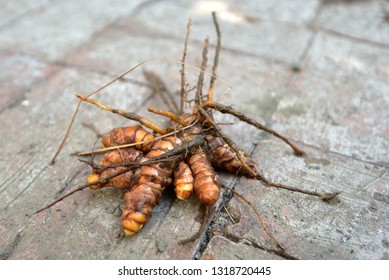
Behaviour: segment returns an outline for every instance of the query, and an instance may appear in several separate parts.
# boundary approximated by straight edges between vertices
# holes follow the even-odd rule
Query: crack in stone
[[[0,252],[0,259],[5,260],[7,260],[9,257],[15,250],[20,242],[22,237],[21,232],[20,230],[16,235],[13,241],[9,244],[8,244],[3,252]]]

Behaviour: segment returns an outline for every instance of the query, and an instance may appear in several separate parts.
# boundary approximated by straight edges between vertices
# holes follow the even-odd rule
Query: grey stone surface
[[[315,197],[266,187],[260,182],[225,174],[220,175],[226,185],[241,193],[259,209],[270,229],[289,254],[300,259],[388,259],[389,131],[389,116],[388,3],[384,1],[244,1],[129,1],[77,1],[14,1],[0,10],[0,210],[0,258],[8,259],[280,259],[281,255],[274,253],[275,245],[265,233],[252,209],[236,197],[230,198],[226,193],[212,210],[206,231],[200,239],[182,246],[177,241],[193,234],[200,226],[199,202],[195,197],[185,201],[175,199],[173,190],[167,190],[150,221],[135,238],[120,238],[120,209],[123,205],[123,192],[111,189],[96,191],[86,189],[60,202],[49,210],[33,215],[35,211],[85,182],[90,169],[69,154],[98,145],[96,135],[81,123],[93,123],[101,134],[130,122],[84,103],[63,151],[53,167],[49,163],[64,133],[77,102],[74,92],[87,94],[135,64],[150,58],[158,58],[143,65],[95,97],[105,104],[141,114],[163,124],[164,119],[146,112],[148,107],[167,108],[160,96],[153,93],[143,78],[143,70],[152,70],[162,77],[172,94],[178,92],[180,79],[180,65],[162,57],[181,59],[187,19],[192,17],[187,63],[199,66],[203,39],[209,35],[211,45],[209,55],[213,55],[216,38],[210,12],[217,10],[222,31],[222,47],[215,97],[286,135],[308,153],[304,158],[295,157],[290,149],[279,140],[225,115],[214,114],[220,122],[234,124],[221,126],[240,146],[253,156],[265,176],[270,180],[305,189],[325,192],[342,191],[337,200],[328,204]],[[193,86],[197,78],[198,70],[186,68],[188,81]]]

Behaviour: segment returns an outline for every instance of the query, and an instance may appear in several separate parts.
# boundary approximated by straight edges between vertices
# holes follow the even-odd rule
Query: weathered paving
[[[181,58],[187,19],[193,19],[187,59],[191,65],[200,65],[203,38],[209,35],[212,55],[216,37],[210,14],[213,9],[218,12],[222,33],[222,49],[218,75],[232,86],[231,90],[219,80],[214,94],[225,104],[230,105],[288,136],[308,153],[304,158],[294,157],[290,148],[277,139],[226,116],[217,116],[221,122],[234,122],[222,128],[257,161],[265,176],[274,181],[307,189],[342,193],[329,205],[314,197],[266,187],[262,183],[222,174],[225,184],[242,194],[259,209],[274,234],[292,256],[301,259],[389,259],[389,253],[389,109],[389,3],[385,1],[298,1],[207,1],[76,1],[13,1],[0,10],[0,249],[0,259],[276,259],[283,258],[270,250],[275,246],[262,229],[254,212],[238,198],[226,194],[212,211],[206,231],[200,239],[182,246],[177,241],[193,234],[200,226],[199,204],[196,198],[180,201],[175,199],[173,190],[167,190],[149,222],[135,238],[120,238],[120,209],[123,205],[123,194],[120,190],[108,189],[94,191],[87,189],[64,200],[51,209],[36,215],[32,214],[58,197],[84,183],[89,171],[87,167],[69,154],[94,147],[96,139],[94,132],[82,126],[81,122],[92,123],[103,133],[129,122],[121,118],[85,104],[68,140],[54,167],[49,163],[64,133],[76,104],[75,92],[88,93],[131,66],[145,59],[160,57]],[[144,83],[143,70],[153,70],[163,78],[171,92],[176,93],[179,88],[180,66],[164,60],[156,60],[146,64],[96,97],[101,102],[135,112],[161,122],[165,120],[147,113],[147,107],[166,108],[161,98]],[[193,86],[198,72],[187,69],[188,80]]]

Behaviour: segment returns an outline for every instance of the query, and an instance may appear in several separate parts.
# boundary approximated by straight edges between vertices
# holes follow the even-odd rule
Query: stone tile
[[[269,124],[301,145],[308,154],[303,158],[296,158],[284,143],[226,115],[214,114],[218,122],[235,124],[221,126],[246,152],[251,153],[265,175],[274,181],[311,190],[342,192],[338,200],[329,205],[316,198],[269,188],[255,181],[222,174],[224,182],[246,196],[261,211],[275,236],[283,243],[289,254],[301,259],[378,259],[387,257],[387,169],[388,133],[386,122],[388,64],[384,38],[385,30],[372,15],[378,15],[379,1],[355,1],[345,8],[345,2],[321,6],[320,1],[278,1],[276,5],[270,1],[223,2],[179,1],[137,1],[125,6],[122,1],[98,1],[91,4],[73,0],[55,5],[17,2],[9,15],[0,19],[1,67],[1,103],[7,108],[0,113],[1,153],[0,160],[1,224],[0,257],[15,259],[138,259],[242,258],[271,259],[279,256],[263,252],[275,245],[266,235],[252,210],[235,197],[226,206],[240,213],[240,221],[232,223],[222,210],[212,213],[208,228],[209,242],[203,238],[182,246],[177,241],[196,232],[200,224],[197,198],[178,202],[170,189],[165,193],[147,226],[134,238],[118,239],[123,193],[117,190],[82,191],[64,200],[51,209],[35,216],[30,215],[60,195],[84,183],[90,170],[68,154],[75,151],[89,149],[96,144],[96,134],[80,125],[82,121],[95,124],[100,133],[131,122],[85,103],[56,166],[50,166],[49,162],[62,137],[76,103],[74,92],[88,93],[107,82],[119,73],[143,59],[165,56],[180,59],[188,16],[193,20],[187,60],[192,65],[200,65],[203,38],[209,34],[211,43],[209,59],[211,63],[215,40],[215,32],[210,13],[211,9],[218,12],[223,36],[219,70],[219,78],[214,95],[220,102],[234,106],[259,121]],[[164,125],[166,119],[146,112],[148,106],[166,108],[159,95],[154,95],[144,82],[143,70],[153,70],[159,74],[177,98],[180,81],[180,65],[160,60],[146,64],[94,97],[107,105],[136,112]],[[198,70],[187,67],[187,81],[193,86],[196,82]],[[321,12],[316,29],[309,28],[317,12]],[[293,73],[289,66],[298,61],[302,71]],[[368,17],[355,21],[362,7]],[[368,19],[371,23],[366,34],[363,28]],[[330,11],[338,11],[331,22]]]
[[[387,110],[388,103],[385,92],[386,84],[379,80],[365,78],[358,81],[335,86],[330,82],[310,76],[304,76],[293,84],[295,91],[298,87],[301,92],[296,91],[280,101],[276,114],[273,116],[275,121],[275,128],[282,131],[293,139],[318,147],[361,159],[378,163],[385,164],[389,145],[388,140],[388,131],[386,121],[388,117]]]
[[[109,29],[92,43],[67,56],[66,61],[71,64],[75,63],[83,67],[118,74],[128,68],[146,59],[153,58],[157,59],[146,63],[125,76],[130,80],[146,81],[141,73],[145,70],[156,72],[164,82],[170,91],[178,98],[178,94],[180,82],[180,65],[175,62],[164,60],[163,57],[180,59],[183,46],[182,40],[161,37],[156,45],[147,44],[150,38],[137,35],[128,34],[120,30]],[[252,114],[259,114],[268,120],[276,108],[277,101],[285,91],[291,72],[289,63],[279,63],[259,57],[241,54],[238,62],[235,58],[236,52],[223,49],[220,56],[219,73],[220,80],[215,83],[215,99],[225,104],[233,104],[237,109],[244,110]],[[201,64],[201,45],[191,41],[188,50],[186,62],[191,65],[197,66]],[[186,81],[192,87],[197,84],[198,70],[186,66]],[[213,50],[210,50],[208,58],[209,62],[208,71],[210,73],[213,59]],[[205,74],[204,93],[208,90],[210,75]],[[115,39],[115,46],[111,43]]]
[[[385,164],[389,145],[387,124],[388,114],[386,109],[389,105],[386,92],[388,87],[387,78],[388,63],[382,57],[386,56],[386,50],[362,44],[353,44],[349,41],[319,34],[314,43],[303,65],[303,71],[294,77],[289,87],[289,93],[283,96],[273,117],[277,129],[283,129],[284,134],[308,144],[365,160]]]
[[[317,198],[293,192],[266,187],[262,184],[252,180],[242,179],[235,189],[252,202],[259,211],[273,234],[285,248],[287,253],[299,259],[379,259],[384,257],[387,251],[381,240],[387,240],[387,218],[384,214],[386,207],[385,199],[376,199],[380,197],[386,197],[389,184],[387,173],[387,168],[352,159],[344,156],[322,151],[300,144],[307,154],[304,158],[294,157],[288,147],[276,140],[261,141],[252,157],[258,162],[261,162],[263,173],[269,180],[302,189],[327,193],[341,191],[339,197],[329,204],[324,202]],[[247,240],[258,246],[276,250],[274,242],[267,236],[253,210],[240,200],[231,201],[242,215],[239,222],[235,224],[228,222],[225,230],[231,240]]]
[[[148,70],[159,71],[164,73],[165,79],[169,71],[177,77],[179,77],[179,71],[180,67],[178,63],[164,61],[163,56],[180,60],[182,53],[184,36],[179,40],[172,40],[163,36],[154,44],[150,44],[150,37],[144,36],[123,30],[115,26],[106,29],[97,37],[68,55],[64,59],[67,63],[105,72],[112,75],[116,75],[137,64],[145,60],[156,58],[156,60],[148,62],[127,75],[126,77],[130,79],[143,79],[143,71]]]
[[[300,28],[286,23],[273,21],[249,20],[252,17],[248,15],[240,15],[235,19],[228,18],[222,16],[225,9],[222,4],[216,11],[221,13],[220,18],[220,24],[223,35],[223,47],[229,49],[249,53],[254,55],[266,57],[270,59],[286,61],[291,63],[299,59],[311,34],[310,29]],[[189,17],[192,19],[193,24],[191,36],[192,40],[202,41],[206,33],[211,37],[210,43],[215,44],[216,38],[210,12],[205,12],[196,8],[196,3],[187,3],[177,4],[158,2],[149,9],[141,11],[132,18],[119,20],[119,24],[130,31],[135,26],[146,33],[171,35],[177,38],[184,38],[186,22]],[[143,20],[146,16],[154,20]],[[182,16],[177,17],[178,14]]]
[[[345,38],[333,36],[319,32],[316,37],[304,60],[302,67],[304,72],[314,72],[315,75],[331,77],[331,79],[336,81],[346,79],[355,75],[364,75],[385,80],[389,80],[389,52],[388,48],[377,47],[364,43],[358,42]]]
[[[49,77],[57,68],[55,65],[47,64],[27,55],[21,55],[4,52],[0,52],[0,71],[2,74],[0,78],[0,89],[2,93],[0,99],[0,112],[12,104],[25,101],[23,104],[27,106],[28,104],[24,97],[33,85]]]
[[[243,243],[237,243],[227,239],[221,236],[216,236],[211,240],[206,249],[201,259],[212,260],[217,260],[234,259],[238,260],[247,259],[253,260],[266,259],[268,260],[273,259],[278,260],[283,258],[271,254],[267,252]]]
[[[280,21],[292,24],[305,24],[310,22],[315,18],[317,9],[319,8],[321,1],[317,0],[304,1],[302,0],[291,1],[283,0],[275,2],[273,1],[259,0],[261,1],[222,1],[225,6],[224,12],[222,8],[219,16],[233,19],[235,14],[235,19],[240,12],[246,15],[247,20],[257,20],[255,19],[270,21]],[[196,3],[193,7],[203,7],[208,12],[212,11],[210,5],[208,6],[205,1],[198,1],[201,3]]]
[[[20,1],[15,1],[4,3],[2,4],[2,8],[0,12],[0,28],[5,25],[19,18],[24,16],[28,13],[31,12],[36,9],[41,7],[49,1],[46,0],[24,0]]]
[[[128,15],[140,1],[132,1],[125,5],[120,1],[112,1],[108,3],[105,1],[83,2],[75,1],[68,1],[49,6],[45,6],[33,13],[21,18],[11,26],[0,31],[0,43],[3,49],[14,50],[31,54],[51,61],[60,59],[70,51],[89,40],[93,34],[122,16]]]
[[[40,216],[31,216],[34,212],[51,202],[64,191],[83,183],[87,174],[84,164],[79,163],[76,158],[69,156],[72,152],[89,149],[96,144],[96,134],[80,125],[82,121],[94,124],[101,133],[111,130],[117,122],[123,119],[101,111],[91,106],[84,104],[61,154],[58,158],[56,165],[51,166],[50,161],[62,138],[69,122],[77,101],[73,93],[77,91],[87,92],[98,87],[104,79],[109,80],[109,77],[73,68],[67,68],[56,72],[51,78],[33,89],[25,97],[26,102],[17,105],[2,112],[0,116],[1,123],[0,130],[2,135],[8,136],[1,138],[2,152],[0,159],[0,185],[2,212],[0,220],[4,221],[2,231],[7,233],[10,238],[5,238],[0,245],[2,250],[8,246],[19,232],[21,239],[20,247],[29,238],[36,238],[43,242],[48,239],[43,238],[39,229],[51,216],[47,211]],[[136,111],[148,96],[146,92],[125,102],[118,93],[134,91],[131,83],[121,81],[110,87],[106,92],[116,93],[116,100],[109,95],[110,104],[115,107],[129,107]],[[79,194],[61,204],[66,215],[72,216],[73,211],[78,211],[74,205],[81,198],[81,204],[89,201],[88,191],[85,196]],[[20,254],[16,254],[14,258],[42,258],[46,255],[32,251],[26,255],[28,250]],[[84,216],[75,215],[76,224],[82,220]],[[108,98],[102,95],[98,98],[106,103]],[[53,226],[64,233],[62,227],[57,224]],[[68,227],[77,227],[69,221]],[[63,222],[54,219],[52,223],[59,223]],[[25,245],[37,246],[38,242]],[[140,91],[138,85],[134,86]]]
[[[388,45],[389,43],[389,28],[388,19],[389,3],[386,1],[375,0],[373,1],[324,1],[328,5],[324,5],[318,18],[317,25],[326,29],[332,30],[348,36]]]

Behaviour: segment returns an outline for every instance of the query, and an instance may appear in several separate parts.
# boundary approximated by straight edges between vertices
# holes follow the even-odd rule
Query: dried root
[[[193,188],[193,184],[194,180],[192,172],[190,168],[185,162],[181,161],[178,165],[174,170],[174,182],[175,190],[177,198],[181,199],[185,199],[189,198],[192,194],[194,190]]]
[[[59,199],[55,202],[37,212],[43,211],[69,195],[87,187],[95,189],[111,186],[127,190],[124,197],[125,205],[122,214],[122,225],[125,235],[132,236],[137,234],[150,218],[153,209],[157,204],[165,188],[174,182],[176,194],[179,199],[187,199],[194,191],[205,208],[205,218],[200,231],[204,229],[209,207],[215,204],[219,197],[221,183],[214,168],[223,170],[233,174],[263,181],[269,186],[285,189],[319,197],[326,202],[340,193],[323,194],[287,186],[269,181],[259,172],[255,162],[219,128],[213,118],[213,110],[232,115],[240,120],[267,132],[281,139],[293,149],[296,155],[303,156],[303,152],[285,137],[228,106],[213,102],[213,96],[214,84],[217,78],[217,71],[219,55],[221,48],[221,32],[214,12],[213,19],[217,34],[217,41],[211,77],[210,86],[207,96],[203,95],[202,89],[207,60],[208,46],[208,38],[204,42],[201,66],[195,96],[195,104],[191,114],[184,113],[185,89],[185,60],[190,24],[188,23],[183,56],[181,62],[181,77],[180,106],[173,104],[177,112],[165,111],[150,107],[148,111],[169,118],[173,124],[166,128],[160,126],[134,113],[112,108],[102,104],[90,97],[146,62],[145,60],[105,85],[87,95],[77,94],[80,101],[92,104],[102,109],[122,116],[141,124],[133,126],[116,128],[103,137],[102,143],[105,148],[99,151],[105,152],[99,166],[93,163],[89,163],[93,169],[87,184]],[[233,190],[231,190],[253,208],[268,235],[285,254],[283,246],[273,235],[259,213],[251,203],[243,198]],[[149,80],[157,81],[159,87],[155,87],[156,91],[168,92],[163,82],[147,74]],[[74,115],[63,140],[52,161],[56,158],[64,143],[76,115]],[[198,232],[192,237],[183,242],[189,242],[198,237],[202,232]],[[135,148],[124,148],[120,145],[133,145]],[[153,133],[149,132],[142,127],[150,129]],[[80,102],[75,113],[79,110]],[[95,153],[89,151],[85,154]]]
[[[117,164],[135,162],[139,162],[143,157],[143,153],[135,148],[124,148],[126,149],[115,150],[105,153],[100,163],[103,166],[109,167]],[[130,170],[125,173],[109,179],[106,183],[93,185],[90,186],[91,189],[98,189],[109,186],[119,188],[130,188],[133,180],[134,180],[134,170]],[[102,171],[95,170],[92,174],[88,176],[87,182],[90,183],[96,182],[103,178],[109,177],[127,168],[119,165],[118,167],[108,168]]]
[[[166,186],[170,185],[172,183],[171,176],[175,162],[168,162],[166,163],[159,163],[141,167],[137,172],[137,180],[131,190],[126,193],[124,198],[126,207],[124,208],[122,216],[122,225],[125,235],[132,236],[138,233],[143,226],[143,225],[147,223],[151,215],[153,207],[158,204],[159,199]],[[149,159],[163,154],[168,151],[173,149],[182,143],[180,139],[172,135],[161,140],[155,141],[150,151],[141,161],[145,161]]]
[[[156,137],[152,133],[148,132],[139,125],[124,127],[115,128],[102,138],[102,143],[104,147],[108,147],[141,142],[145,144],[136,145],[136,148],[144,152],[150,151],[152,143],[150,142]]]
[[[220,191],[220,184],[218,181],[218,175],[214,170],[206,155],[202,149],[198,149],[196,153],[189,158],[189,164],[191,169],[192,169],[195,180],[194,185],[195,192],[201,203],[207,206],[214,204],[218,200]]]
[[[220,137],[211,135],[207,135],[205,138],[207,142],[207,147],[209,151],[209,156],[213,166],[219,169],[229,172],[233,174],[240,175],[250,178],[254,177],[252,173],[248,172],[248,170],[244,168],[241,162],[237,156],[235,151]],[[257,167],[254,161],[249,156],[244,155],[244,160],[247,165],[258,175]]]

